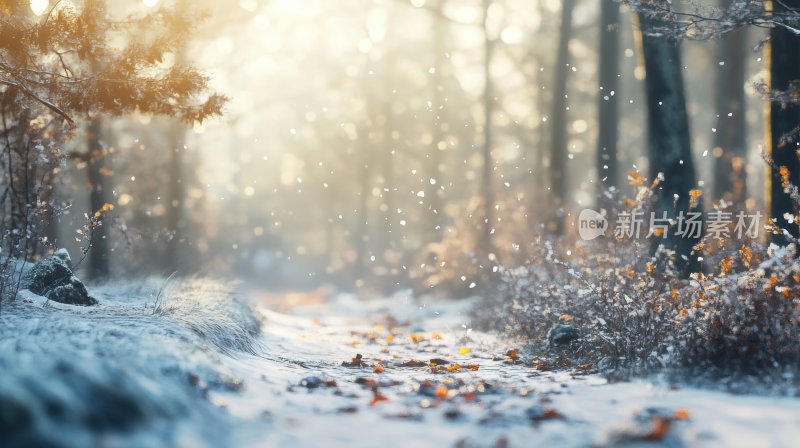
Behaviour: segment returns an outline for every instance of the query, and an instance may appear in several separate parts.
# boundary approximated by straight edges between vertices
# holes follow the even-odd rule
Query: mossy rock
[[[84,284],[73,274],[68,256],[60,251],[55,256],[42,260],[32,267],[23,277],[21,287],[51,300],[65,304],[89,306],[95,305],[99,302],[90,296]]]

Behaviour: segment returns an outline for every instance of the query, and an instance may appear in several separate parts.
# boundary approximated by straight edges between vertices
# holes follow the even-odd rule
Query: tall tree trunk
[[[372,190],[372,163],[373,155],[371,146],[365,135],[360,144],[360,149],[357,157],[360,164],[360,170],[358,174],[359,184],[359,196],[358,209],[356,215],[358,220],[355,227],[356,231],[354,237],[356,240],[356,254],[357,258],[355,268],[355,277],[356,281],[366,282],[366,275],[368,270],[369,234],[369,200]],[[368,131],[363,133],[368,136]]]
[[[492,0],[484,0],[483,9],[484,57],[484,87],[483,98],[484,116],[483,163],[481,177],[481,194],[483,201],[483,215],[482,232],[478,246],[478,252],[482,262],[484,257],[493,252],[492,231],[494,224],[494,205],[495,201],[492,174],[494,162],[492,155],[492,124],[493,98],[491,72],[491,66],[493,50],[493,42],[488,28],[489,10]]]
[[[567,66],[569,62],[569,42],[572,36],[572,18],[575,0],[564,0],[562,4],[560,28],[554,77],[554,86],[551,123],[552,128],[552,139],[550,149],[551,190],[555,198],[557,208],[554,223],[549,227],[557,234],[562,234],[564,230],[564,207],[566,207],[568,190],[567,173],[568,147],[567,130],[567,76],[570,71]]]
[[[384,245],[383,243],[384,251],[395,249],[395,240],[393,232],[393,218],[396,214],[395,195],[395,140],[393,136],[394,130],[394,120],[391,100],[388,100],[384,107],[384,111],[386,118],[384,125],[384,143],[382,165],[382,174],[384,191],[382,192],[386,209],[384,216]]]
[[[434,17],[433,34],[433,66],[434,72],[432,76],[432,112],[433,116],[432,141],[428,158],[428,164],[426,184],[426,201],[428,205],[428,219],[425,220],[427,236],[426,240],[430,242],[438,242],[441,238],[441,226],[442,202],[440,192],[442,152],[438,144],[443,140],[442,123],[445,110],[443,106],[443,82],[442,71],[444,48],[444,25],[443,20],[438,14]],[[441,9],[441,1],[436,6]],[[428,180],[433,179],[433,183]]]
[[[168,239],[165,245],[165,252],[163,260],[163,266],[166,270],[174,272],[183,267],[181,263],[181,250],[185,241],[184,228],[184,205],[187,186],[183,179],[185,170],[184,161],[186,130],[186,126],[179,122],[173,122],[170,127],[167,138],[169,151],[168,174],[168,187],[166,209],[166,228],[172,233],[172,237]],[[176,63],[186,62],[186,47],[177,49],[175,57]],[[189,4],[188,0],[176,0],[176,7],[180,10],[186,9]]]
[[[613,186],[617,186],[618,176],[618,160],[617,156],[618,138],[618,118],[619,52],[620,42],[619,25],[620,15],[619,4],[610,0],[601,0],[601,17],[599,67],[598,119],[599,130],[597,152],[597,165],[599,194],[598,199],[598,208],[603,208],[606,204],[604,192]]]
[[[535,136],[531,140],[531,153],[528,158],[529,168],[532,172],[530,176],[530,189],[527,200],[528,220],[532,230],[537,229],[540,224],[540,220],[534,218],[534,213],[541,213],[541,194],[548,194],[547,189],[549,180],[546,175],[548,171],[544,162],[549,149],[547,144],[549,136],[544,122],[539,119],[535,131]],[[543,87],[545,83],[545,77],[542,70],[535,70],[532,76],[532,82],[536,87],[536,95],[534,102],[537,114],[544,116],[549,106],[548,97],[544,94]],[[532,37],[532,46],[536,63],[540,67],[544,67],[544,62],[547,58],[548,49],[539,44],[540,40],[547,32],[540,27]],[[552,14],[543,2],[537,2],[537,13],[545,22],[550,19]]]
[[[718,68],[716,108],[718,116],[714,138],[714,183],[713,198],[717,200],[722,199],[733,202],[736,209],[743,209],[746,198],[746,161],[747,157],[746,142],[745,91],[746,39],[747,35],[746,28],[738,28],[720,39],[719,59],[722,64]],[[729,8],[733,0],[720,0],[720,7]]]
[[[168,193],[166,207],[166,227],[172,233],[172,237],[165,244],[164,266],[167,270],[174,271],[181,267],[180,252],[183,239],[183,210],[185,198],[184,171],[183,161],[186,127],[180,123],[174,123],[171,128],[168,135],[169,160],[168,169]]]
[[[690,209],[690,191],[696,186],[696,175],[691,150],[691,142],[682,75],[682,68],[679,45],[662,36],[650,36],[648,31],[662,24],[659,20],[642,15],[640,19],[646,76],[645,83],[648,110],[649,154],[650,178],[655,179],[660,172],[666,177],[656,192],[656,202],[653,210],[659,219],[665,211],[668,217],[676,219],[680,212],[687,213]],[[691,255],[692,249],[699,239],[676,235],[678,229],[674,225],[667,233],[667,239],[652,238],[654,246],[662,244],[676,252],[675,264],[683,277],[700,270],[699,254]],[[701,202],[694,211],[703,211]]]
[[[768,148],[775,165],[788,168],[790,183],[800,187],[800,162],[798,162],[798,152],[800,148],[800,137],[797,130],[800,125],[800,105],[796,102],[786,103],[774,101],[769,105],[767,121],[768,127]],[[787,91],[800,80],[800,56],[797,51],[800,46],[800,37],[782,27],[772,27],[770,34],[769,62],[770,72],[770,91]],[[795,223],[787,223],[783,217],[785,213],[798,214],[797,205],[783,189],[780,172],[771,167],[769,181],[770,215],[779,226],[788,230],[796,238],[800,236],[800,227]],[[775,14],[785,14],[792,10],[800,10],[800,0],[785,0],[770,2]],[[784,245],[789,242],[783,235],[773,235],[773,241],[777,244]],[[788,136],[795,137],[790,139],[784,139]]]
[[[105,167],[105,150],[101,142],[102,134],[102,122],[98,119],[93,119],[88,123],[87,136],[87,178],[90,188],[90,213],[92,214],[102,209],[107,202],[106,183],[103,172]],[[88,276],[94,279],[103,278],[109,276],[109,247],[107,237],[107,223],[104,218],[103,223],[92,231],[92,239],[90,251],[88,255]]]

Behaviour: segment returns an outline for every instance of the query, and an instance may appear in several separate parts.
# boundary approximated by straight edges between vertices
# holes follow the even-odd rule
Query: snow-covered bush
[[[501,279],[489,302],[490,309],[483,305],[479,317],[494,329],[520,336],[528,342],[535,353],[565,355],[577,363],[595,363],[608,371],[621,367],[642,369],[686,365],[707,365],[748,370],[800,362],[800,266],[795,257],[795,247],[764,249],[755,243],[723,258],[717,274],[694,274],[690,280],[677,279],[668,272],[667,254],[663,253],[651,258],[642,247],[618,247],[619,253],[627,253],[627,257],[599,257],[588,254],[590,247],[578,248],[571,263],[557,259],[550,244],[544,241],[537,261],[514,269],[500,269]],[[548,331],[557,323],[569,323],[583,336],[578,340],[563,346],[551,346],[548,341]]]
[[[717,238],[707,234],[694,249],[694,256],[702,256],[704,270],[684,279],[675,268],[675,253],[661,246],[653,250],[650,239],[622,239],[611,236],[587,242],[568,237],[556,238],[540,236],[529,246],[528,261],[516,267],[498,266],[499,280],[483,291],[487,299],[476,312],[476,317],[487,327],[517,336],[526,341],[535,355],[559,355],[579,364],[595,364],[605,372],[655,369],[664,367],[697,366],[749,372],[769,368],[795,368],[800,366],[800,263],[797,258],[797,242],[781,247],[749,239],[742,240]],[[557,324],[572,325],[580,335],[578,339],[562,345],[553,345],[547,335]],[[648,188],[641,187],[636,201],[627,200],[622,207],[637,207],[647,203]],[[768,220],[766,228],[773,232],[782,232]]]

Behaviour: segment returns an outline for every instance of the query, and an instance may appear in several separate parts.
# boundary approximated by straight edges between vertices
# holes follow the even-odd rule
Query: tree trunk
[[[788,167],[790,183],[800,187],[800,164],[798,160],[799,145],[797,129],[800,124],[800,106],[797,102],[787,103],[774,101],[769,105],[767,121],[769,129],[767,139],[770,153],[776,167]],[[782,27],[772,27],[770,34],[769,62],[770,72],[770,91],[775,92],[788,90],[800,80],[800,55],[797,50],[800,46],[800,37]],[[797,205],[788,194],[784,191],[778,169],[773,167],[770,171],[769,205],[770,215],[779,226],[786,229],[796,238],[800,236],[800,227],[794,223],[787,223],[783,216],[787,213],[795,215],[798,209]],[[800,9],[800,0],[786,0],[779,2],[772,2],[773,12],[778,14]],[[785,245],[789,242],[783,235],[774,235],[773,240],[776,244]],[[790,139],[784,139],[788,136],[795,137]]]
[[[488,27],[488,16],[491,0],[484,0],[483,11],[484,52],[484,80],[485,84],[483,95],[484,117],[483,162],[481,180],[481,194],[483,201],[483,212],[482,234],[479,241],[477,250],[482,262],[484,257],[493,252],[492,235],[492,230],[494,223],[494,191],[492,183],[493,160],[492,153],[492,126],[493,98],[491,74],[491,67],[493,48],[493,44]]]
[[[87,132],[88,153],[87,162],[87,178],[90,188],[90,215],[102,209],[107,202],[106,183],[103,173],[105,166],[105,151],[101,143],[102,129],[102,122],[98,119],[94,119],[89,122]],[[103,223],[92,231],[91,247],[88,256],[88,276],[93,279],[103,278],[109,276],[109,249],[107,237],[108,221],[103,217]]]
[[[619,26],[620,13],[619,4],[610,0],[601,0],[601,18],[599,68],[598,121],[599,130],[596,162],[597,166],[599,194],[597,208],[603,208],[608,205],[604,193],[609,188],[617,185],[618,177],[618,161],[617,157],[618,135],[618,120],[619,50],[620,43]]]
[[[168,193],[166,207],[166,226],[173,236],[167,241],[165,248],[164,267],[170,271],[175,271],[181,267],[180,252],[183,236],[183,208],[185,197],[185,189],[183,177],[184,169],[183,160],[185,137],[185,126],[180,123],[175,123],[169,132],[168,139],[169,156],[168,175]]]
[[[395,148],[396,143],[393,136],[394,128],[394,119],[391,101],[390,100],[385,103],[384,109],[386,117],[384,127],[384,142],[382,166],[382,174],[384,191],[382,192],[386,209],[384,216],[384,243],[383,241],[384,252],[395,249],[395,240],[393,232],[393,219],[396,215],[395,194]]]
[[[184,155],[185,151],[186,127],[183,123],[175,122],[171,124],[167,135],[169,152],[168,177],[168,187],[166,207],[166,229],[173,234],[165,243],[165,254],[163,260],[163,267],[170,273],[182,268],[181,249],[185,241],[184,228],[184,204],[186,196],[186,185],[183,178],[185,167]],[[183,63],[186,59],[186,47],[177,48],[175,59],[176,63]],[[176,7],[180,10],[186,9],[189,4],[188,0],[177,0]]]
[[[355,280],[366,283],[366,277],[369,267],[368,261],[369,245],[370,240],[369,235],[369,200],[372,190],[372,165],[373,153],[366,135],[360,143],[360,148],[358,156],[358,160],[361,166],[358,174],[359,184],[359,196],[358,209],[356,214],[357,222],[355,226],[356,251]],[[368,136],[368,131],[363,133]]]
[[[443,84],[442,80],[444,45],[444,28],[443,20],[438,14],[434,17],[433,34],[433,66],[434,72],[432,78],[432,134],[433,138],[428,156],[428,164],[426,184],[426,200],[428,204],[427,217],[425,221],[427,238],[427,242],[438,242],[441,238],[441,226],[442,202],[440,192],[442,152],[438,145],[443,139],[442,124],[445,111],[443,103]],[[432,184],[428,179],[436,181]],[[440,8],[441,4],[436,5]]]
[[[660,20],[641,16],[642,42],[646,73],[645,86],[647,97],[648,114],[650,179],[655,179],[660,172],[666,177],[656,192],[656,200],[653,210],[659,218],[666,211],[669,218],[677,219],[680,212],[687,213],[690,209],[690,191],[696,186],[696,176],[692,158],[689,125],[686,109],[684,88],[681,71],[682,67],[679,46],[662,36],[650,36],[647,31],[660,25]],[[667,239],[652,237],[654,248],[663,243],[666,247],[675,251],[675,265],[683,277],[700,270],[699,254],[691,255],[692,249],[699,239],[676,235],[678,229],[674,225],[667,233]],[[702,202],[694,211],[702,212]]]
[[[560,32],[558,44],[556,66],[554,77],[554,86],[551,123],[553,135],[550,148],[551,189],[555,199],[557,208],[554,222],[550,227],[558,236],[564,232],[564,209],[567,203],[568,186],[567,177],[568,144],[567,133],[567,76],[570,71],[567,66],[569,62],[569,44],[572,34],[572,18],[575,0],[564,0],[562,4]]]
[[[725,36],[720,40],[719,59],[723,64],[718,67],[716,110],[718,115],[714,140],[714,183],[713,198],[717,200],[722,199],[732,202],[737,209],[744,209],[746,197],[746,164],[747,160],[746,139],[745,95],[744,88],[745,83],[746,39],[747,35],[746,28],[738,28]],[[720,7],[727,8],[732,4],[732,0],[721,0]]]

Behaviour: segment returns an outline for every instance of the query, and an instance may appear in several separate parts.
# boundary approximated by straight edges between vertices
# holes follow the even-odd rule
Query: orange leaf
[[[370,402],[369,406],[374,406],[380,402],[389,401],[389,398],[385,396],[375,389],[373,392],[373,398]]]
[[[448,372],[457,372],[461,370],[462,368],[462,366],[461,365],[456,363],[456,364],[447,365],[446,368]]]
[[[699,204],[699,200],[702,195],[702,191],[698,189],[692,189],[689,193],[690,205],[689,203],[690,208],[694,208],[698,206]]]
[[[439,385],[436,389],[435,392],[435,396],[440,399],[444,399],[447,398],[448,394],[448,389],[444,386]]]
[[[631,185],[637,186],[642,185],[645,183],[645,179],[640,177],[639,178],[639,174],[637,170],[634,170],[628,173],[629,183]]]

